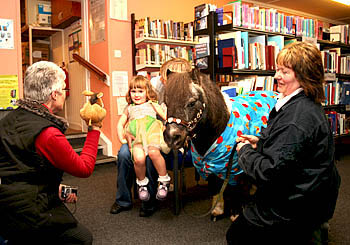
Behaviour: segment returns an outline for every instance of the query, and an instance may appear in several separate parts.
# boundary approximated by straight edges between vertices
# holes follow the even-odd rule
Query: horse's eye
[[[194,107],[196,103],[194,100],[192,103],[191,101],[188,105],[188,107]]]

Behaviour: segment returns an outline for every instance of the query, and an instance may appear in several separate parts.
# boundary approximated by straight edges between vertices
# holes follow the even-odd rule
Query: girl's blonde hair
[[[130,93],[131,90],[136,88],[145,89],[146,91],[146,101],[150,101],[149,100],[153,101],[157,101],[157,95],[155,91],[154,91],[150,82],[148,79],[141,75],[136,75],[138,76],[133,77],[129,84],[128,92],[127,92],[126,96],[126,100],[128,104],[132,104],[133,102],[131,98]]]
[[[325,82],[324,77],[324,70],[322,60],[321,53],[316,46],[310,43],[304,42],[295,42],[286,46],[278,53],[276,61],[277,65],[282,65],[293,70],[295,72],[295,76],[298,81],[303,89],[306,95],[317,103],[321,103],[325,100],[325,96],[323,86]]]

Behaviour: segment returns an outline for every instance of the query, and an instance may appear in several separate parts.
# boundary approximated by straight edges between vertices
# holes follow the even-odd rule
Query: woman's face
[[[63,80],[61,89],[57,91],[53,91],[52,93],[54,93],[54,100],[51,108],[54,114],[55,114],[63,110],[66,97],[66,91],[65,89],[66,85],[64,81]]]
[[[146,102],[146,90],[141,88],[134,88],[130,90],[130,96],[133,102],[133,103],[138,104],[136,105],[142,104]]]
[[[281,65],[277,65],[277,67],[276,72],[274,77],[277,81],[277,91],[281,93],[285,96],[287,96],[293,93],[296,89],[300,88],[300,84],[296,78],[295,73],[292,69],[285,67]]]

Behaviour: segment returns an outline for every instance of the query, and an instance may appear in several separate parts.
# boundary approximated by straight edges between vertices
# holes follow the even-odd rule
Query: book
[[[230,97],[234,97],[237,96],[236,87],[228,86],[221,86],[221,92],[225,93],[226,94]]]
[[[219,64],[219,68],[223,68],[224,67],[223,62],[223,48],[226,48],[235,47],[235,39],[233,38],[228,38],[230,39],[218,40],[218,48]]]
[[[340,98],[339,103],[341,104],[350,105],[350,82],[343,82],[343,83],[341,87]]]
[[[198,43],[200,44],[196,44],[194,48],[195,48],[195,51],[196,59],[205,57],[210,55],[208,43]]]
[[[195,59],[195,66],[199,69],[208,69],[208,57],[202,57],[204,58]]]
[[[222,67],[225,68],[230,67],[234,69],[237,67],[236,64],[236,51],[234,46],[232,47],[227,47],[222,49]]]
[[[247,69],[249,68],[249,51],[248,36],[248,32],[241,32],[241,39],[242,39],[241,43],[243,48],[244,60],[244,68]]]
[[[216,9],[217,17],[217,22],[218,26],[222,26],[223,24],[223,10],[224,12],[223,8],[218,8]]]

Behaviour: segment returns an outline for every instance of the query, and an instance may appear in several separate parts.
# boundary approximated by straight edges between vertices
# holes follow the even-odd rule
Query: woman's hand
[[[128,146],[131,151],[132,146],[132,142],[136,139],[135,138],[130,132],[125,132],[125,140],[128,145]]]
[[[64,202],[69,203],[73,203],[77,202],[77,195],[75,193],[71,193],[65,198],[62,197],[62,186],[65,186],[61,184],[59,186],[59,191],[58,193],[59,199],[63,201]]]
[[[259,138],[256,136],[250,135],[242,135],[236,139],[237,144],[236,148],[237,152],[246,144],[250,144],[254,150],[257,146],[257,142],[259,141]]]

